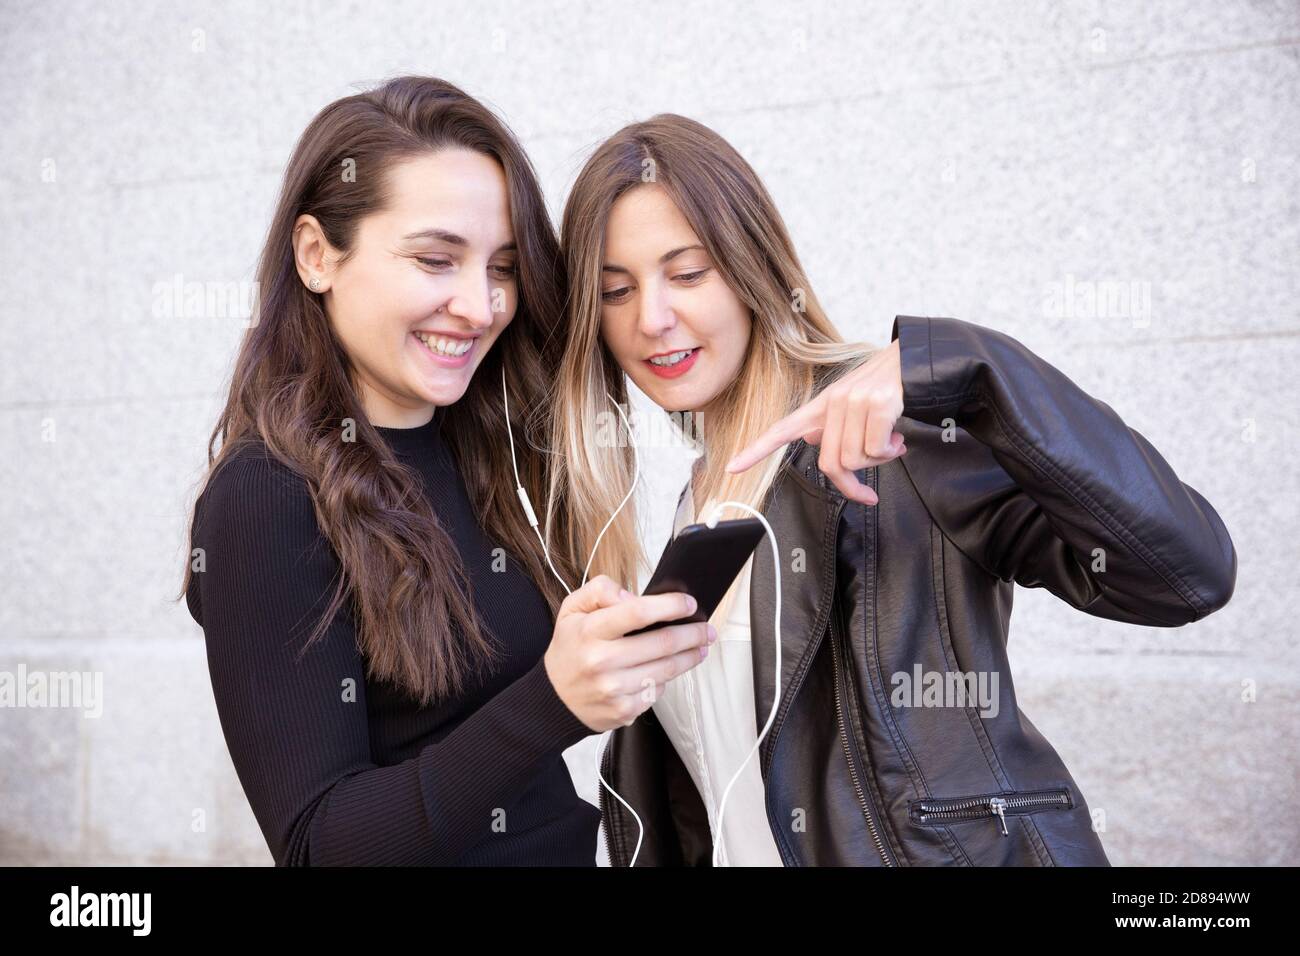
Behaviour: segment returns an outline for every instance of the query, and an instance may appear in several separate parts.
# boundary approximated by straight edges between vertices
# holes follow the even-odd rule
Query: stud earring
[[[313,276],[309,282],[309,286],[313,291],[318,292],[320,289],[321,281],[318,277]]]

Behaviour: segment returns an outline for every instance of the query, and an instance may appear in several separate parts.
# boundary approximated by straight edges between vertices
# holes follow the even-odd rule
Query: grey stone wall
[[[1297,505],[1300,303],[1300,8],[1293,2],[1097,3],[668,3],[245,3],[6,3],[0,11],[0,207],[0,353],[0,672],[88,671],[103,680],[100,716],[69,708],[0,708],[0,863],[270,863],[226,751],[208,683],[202,635],[178,602],[187,512],[243,322],[237,306],[185,318],[158,306],[170,282],[247,283],[291,145],[324,103],[399,72],[442,75],[499,108],[532,154],[556,214],[589,148],[624,123],[661,111],[682,112],[714,126],[745,153],[775,195],[822,301],[847,337],[885,343],[895,313],[959,316],[1010,332],[1112,406],[1220,510],[1240,552],[1237,591],[1229,607],[1201,623],[1173,631],[1125,626],[1080,615],[1042,591],[1018,591],[1011,653],[1022,707],[1062,754],[1094,808],[1104,811],[1103,842],[1117,865],[1300,863],[1297,799]],[[686,468],[685,456],[664,455],[647,481],[648,535],[657,554]],[[595,800],[596,737],[566,753],[581,793]]]

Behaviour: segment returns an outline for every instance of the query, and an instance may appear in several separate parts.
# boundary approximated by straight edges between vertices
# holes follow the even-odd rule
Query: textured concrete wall
[[[298,132],[324,103],[398,72],[432,73],[456,82],[501,110],[532,154],[556,213],[589,148],[623,123],[668,109],[711,123],[749,157],[778,201],[821,298],[846,336],[885,343],[895,313],[954,315],[1008,331],[1114,407],[1221,511],[1240,554],[1237,594],[1225,610],[1187,629],[1144,629],[1088,618],[1039,591],[1018,591],[1011,650],[1023,709],[1061,752],[1093,807],[1105,811],[1104,844],[1117,865],[1300,863],[1297,815],[1297,438],[1293,416],[1300,403],[1300,167],[1300,6],[1278,2],[749,4],[247,3],[5,3],[0,14],[0,126],[3,136],[0,331],[0,672],[87,671],[102,678],[102,716],[69,707],[0,709],[0,863],[270,863],[226,752],[208,682],[201,633],[177,602],[187,513],[242,324],[237,307],[185,318],[158,307],[160,282],[248,282],[286,159]],[[686,460],[660,462],[649,483],[652,550],[663,542]],[[595,737],[566,753],[581,792],[594,800]],[[1090,312],[1090,293],[1133,292]],[[1065,287],[1080,293],[1066,309],[1050,302]]]

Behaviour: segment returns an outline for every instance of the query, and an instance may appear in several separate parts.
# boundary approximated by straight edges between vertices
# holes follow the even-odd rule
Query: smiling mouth
[[[451,358],[458,358],[468,353],[473,346],[475,338],[456,338],[425,333],[417,331],[413,333],[429,350],[436,355]]]
[[[694,364],[701,347],[682,350],[642,360],[650,372],[661,379],[672,379],[687,374]]]
[[[424,355],[425,360],[433,366],[449,370],[462,370],[467,368],[477,359],[477,337],[465,338],[458,338],[419,331],[414,331],[410,334]]]
[[[686,349],[665,355],[655,356],[645,360],[656,367],[665,368],[670,368],[679,364],[695,353],[699,349]]]

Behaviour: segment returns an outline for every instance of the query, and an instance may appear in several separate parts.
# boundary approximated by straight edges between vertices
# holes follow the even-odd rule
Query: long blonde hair
[[[725,282],[752,314],[749,351],[736,378],[711,405],[704,450],[694,485],[695,502],[734,500],[760,510],[782,463],[784,451],[735,476],[724,471],[727,462],[773,423],[809,401],[824,384],[871,357],[872,346],[845,342],[826,316],[810,286],[776,206],[753,169],[724,138],[698,122],[673,114],[662,114],[624,128],[600,145],[581,171],[565,205],[560,238],[569,280],[568,325],[571,334],[558,372],[558,393],[552,409],[555,458],[549,493],[548,517],[562,512],[568,518],[567,539],[556,542],[577,566],[584,565],[601,529],[622,500],[633,479],[632,449],[625,443],[600,440],[608,432],[592,427],[610,408],[609,397],[627,405],[626,376],[600,338],[602,266],[608,217],[615,201],[627,191],[652,180],[666,190],[692,228]],[[606,574],[633,590],[646,561],[631,500],[607,530],[591,563],[591,575]],[[713,618],[723,620],[730,601],[725,600]]]

